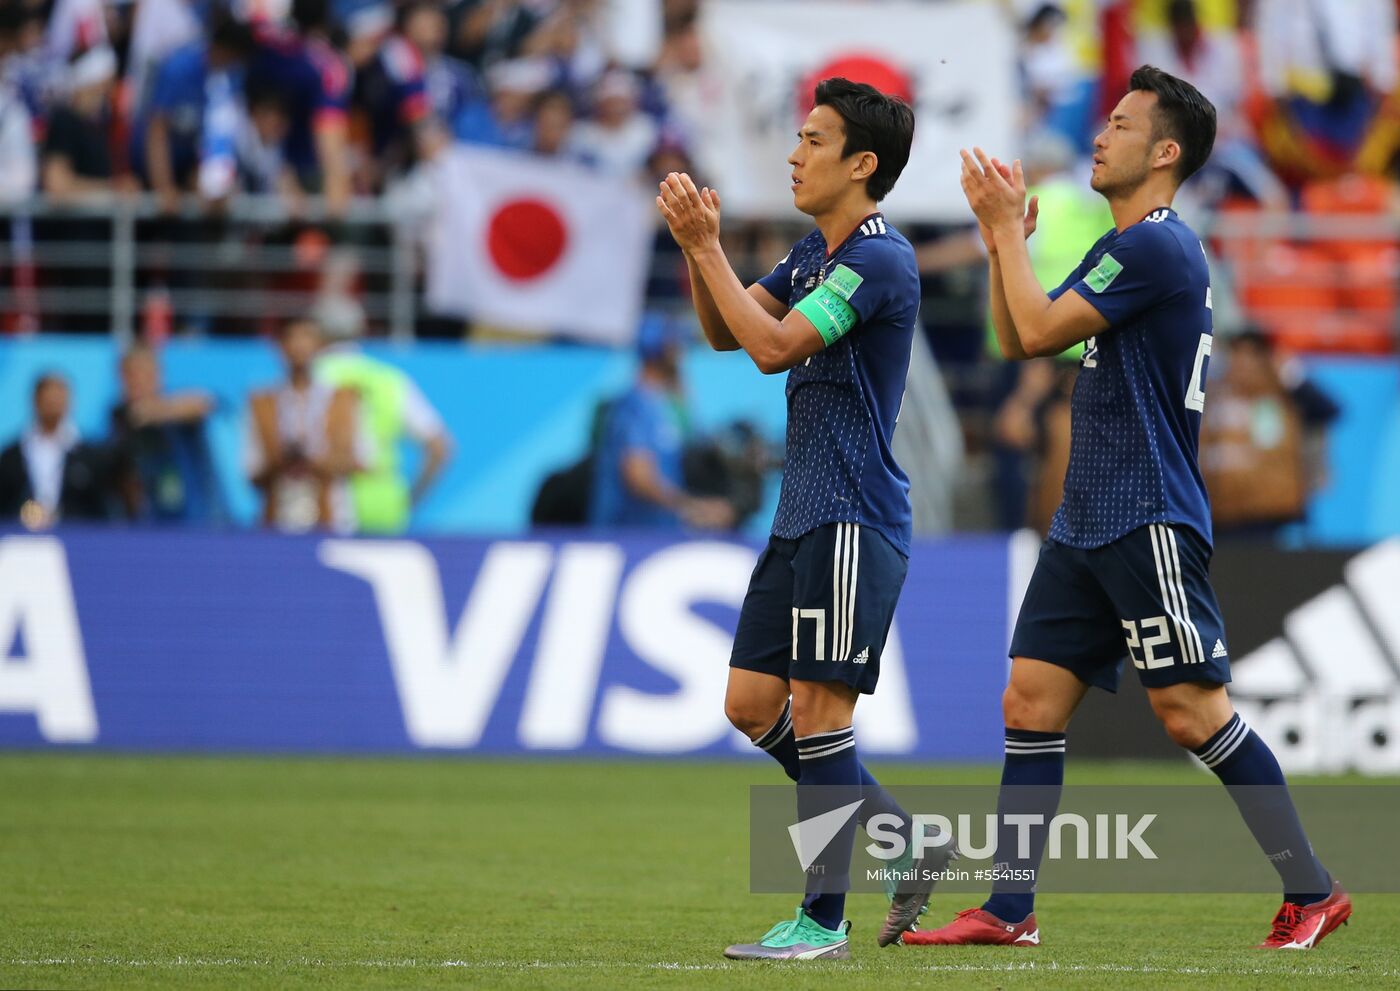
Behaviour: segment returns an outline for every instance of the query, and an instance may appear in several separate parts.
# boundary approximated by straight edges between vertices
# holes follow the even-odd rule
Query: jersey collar
[[[828,260],[845,247],[861,229],[863,225],[872,219],[882,217],[882,211],[877,210],[861,218],[843,240],[839,243],[835,249],[827,252],[826,257]]]
[[[1165,211],[1175,217],[1175,211],[1169,206],[1159,206],[1151,209],[1141,217],[1136,223],[1141,223],[1154,214],[1161,211]]]

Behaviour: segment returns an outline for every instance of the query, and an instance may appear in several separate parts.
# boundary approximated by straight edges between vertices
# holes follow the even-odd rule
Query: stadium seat
[[[1400,277],[1400,252],[1390,240],[1373,238],[1323,239],[1317,246],[1332,264],[1337,288],[1337,312],[1346,316],[1345,333],[1328,349],[1356,353],[1387,354],[1394,350],[1395,341],[1393,324],[1397,313],[1397,281]],[[1307,213],[1322,217],[1379,217],[1387,211],[1392,194],[1390,184],[1373,176],[1349,175],[1336,179],[1309,183],[1302,191],[1301,206]]]

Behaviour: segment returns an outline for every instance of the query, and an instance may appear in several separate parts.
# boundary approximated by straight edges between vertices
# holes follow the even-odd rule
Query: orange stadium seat
[[[1220,237],[1216,244],[1217,255],[1230,266],[1240,302],[1251,318],[1271,335],[1279,347],[1292,351],[1375,354],[1393,354],[1396,344],[1394,328],[1400,297],[1400,249],[1390,241],[1372,238],[1311,240],[1305,243],[1246,237]],[[1316,216],[1380,216],[1387,210],[1391,191],[1385,181],[1360,175],[1310,183],[1302,193],[1301,210]],[[1222,214],[1240,216],[1258,212],[1258,207],[1249,201],[1227,201],[1220,206]]]
[[[1396,290],[1400,276],[1400,251],[1390,238],[1330,239],[1319,242],[1319,249],[1331,259],[1336,277],[1338,310],[1352,324],[1339,350],[1386,355],[1395,349],[1394,324],[1400,300]],[[1309,183],[1302,192],[1301,203],[1305,211],[1320,216],[1385,216],[1393,191],[1385,180],[1372,176],[1350,175],[1336,179]]]

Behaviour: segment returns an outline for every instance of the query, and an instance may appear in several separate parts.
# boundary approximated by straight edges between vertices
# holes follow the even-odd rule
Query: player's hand
[[[688,174],[672,172],[659,185],[659,194],[656,201],[659,209],[678,245],[688,254],[695,254],[719,244],[720,216],[720,202],[718,193],[710,188],[698,189]]]
[[[997,237],[1015,236],[1010,234],[1013,230],[1025,240],[1035,231],[1038,215],[1038,197],[1032,197],[1028,207],[1026,203],[1026,189],[1020,161],[1016,160],[1009,166],[996,159],[989,159],[980,148],[975,148],[976,159],[965,150],[961,151],[962,163],[961,185],[979,224],[979,231],[989,252],[995,254]]]

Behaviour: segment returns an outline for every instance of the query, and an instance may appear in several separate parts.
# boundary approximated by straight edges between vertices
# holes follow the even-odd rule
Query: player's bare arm
[[[730,351],[739,349],[740,345],[728,328],[716,305],[703,276],[689,251],[682,251],[687,265],[693,305],[708,343],[715,351]],[[776,319],[780,320],[787,314],[788,308],[776,299],[760,285],[754,283],[747,291]],[[720,209],[720,200],[717,192],[707,187],[701,190],[702,199],[708,199],[712,204],[717,216]],[[665,218],[663,199],[658,195],[657,204]],[[668,184],[663,180],[660,189],[665,190]],[[676,238],[676,231],[672,227],[672,235]]]
[[[697,188],[689,175],[672,173],[661,183],[657,203],[662,214],[719,317],[724,331],[748,354],[762,373],[771,374],[785,371],[822,350],[826,344],[814,325],[799,312],[789,311],[761,287],[744,288],[728,261],[719,240],[719,199],[714,190]],[[708,338],[719,350],[724,339],[718,328],[705,327]],[[697,293],[697,313],[705,318]]]
[[[989,311],[1003,357],[1014,360],[1023,360],[1029,357],[1023,349],[1008,307],[1002,281],[1001,266],[995,237],[987,226],[978,221],[979,234],[986,249],[989,267]],[[1023,220],[1023,237],[1028,240],[1036,230],[1038,219],[1038,196],[1031,196]],[[1010,177],[1010,167],[1004,167],[1004,176]]]
[[[1093,306],[1071,290],[1052,302],[1035,276],[1026,244],[1028,224],[1032,231],[1034,222],[1026,204],[1025,184],[1019,159],[1008,168],[976,147],[975,158],[965,150],[961,152],[963,164],[961,180],[966,197],[986,237],[990,234],[989,251],[993,251],[993,318],[1004,355],[1014,360],[1053,355],[1108,329],[1108,323]],[[997,297],[998,287],[1005,304],[1003,310]]]
[[[688,254],[684,254],[688,270],[693,305],[708,343],[715,351],[731,351],[740,349],[740,345],[730,332],[716,306],[703,277],[693,258]],[[787,314],[788,308],[776,299],[757,282],[746,290],[773,317],[780,320]]]

